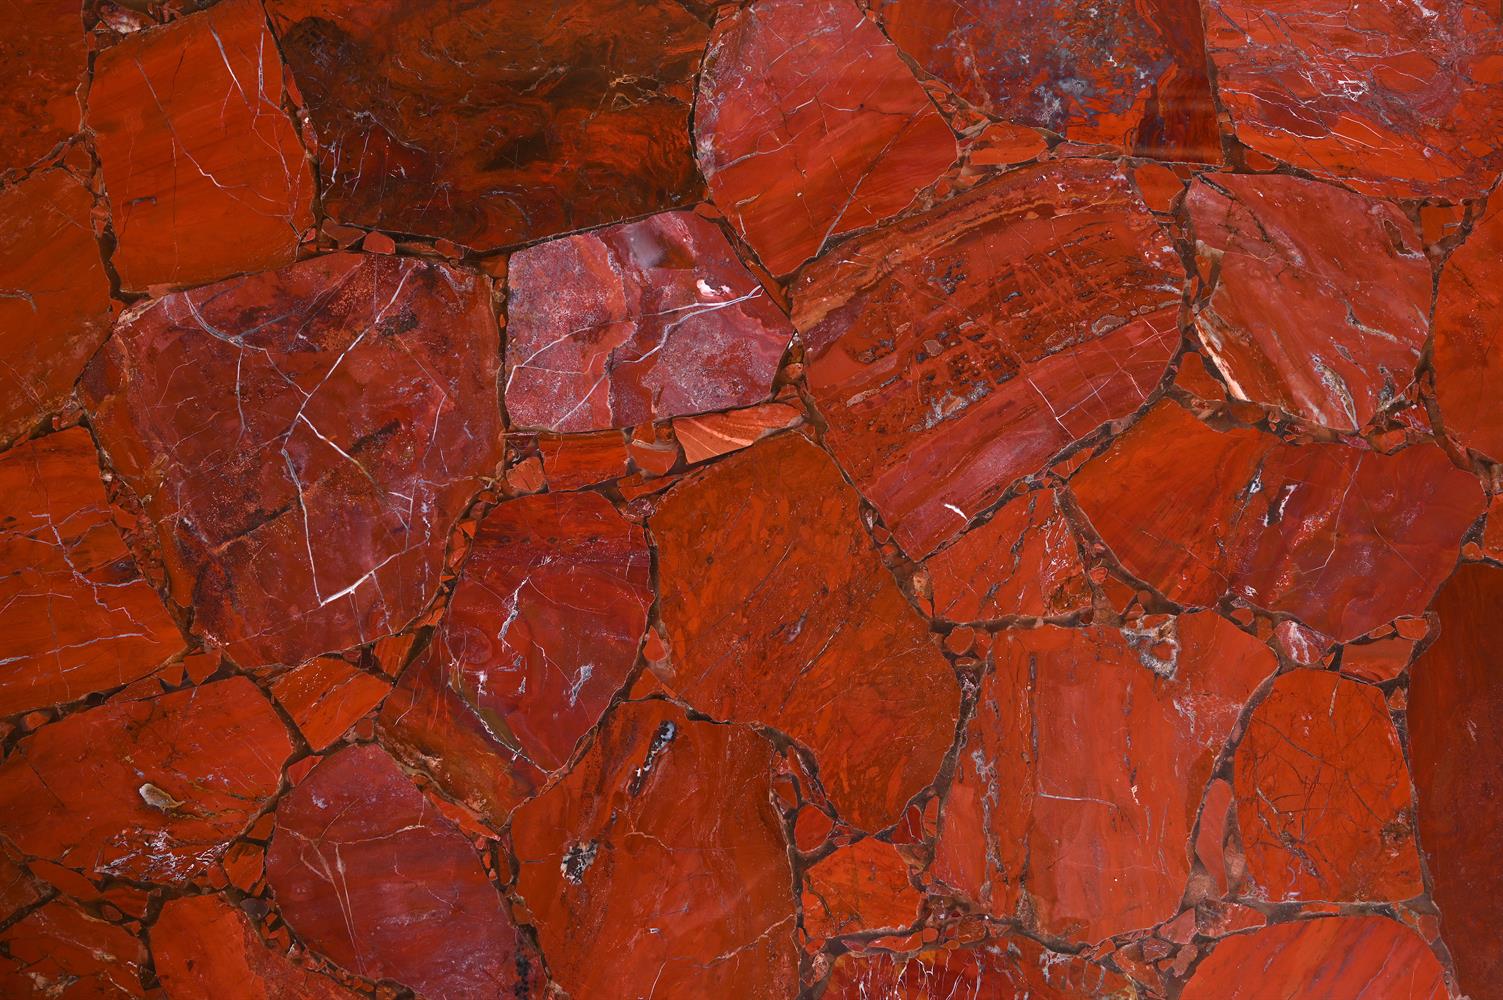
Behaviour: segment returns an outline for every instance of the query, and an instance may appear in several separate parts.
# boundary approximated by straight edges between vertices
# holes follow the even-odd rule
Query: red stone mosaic
[[[1503,1000],[1503,11],[1496,0],[586,0],[568,5],[496,0],[17,0],[0,6],[0,896],[0,997],[45,1000]]]

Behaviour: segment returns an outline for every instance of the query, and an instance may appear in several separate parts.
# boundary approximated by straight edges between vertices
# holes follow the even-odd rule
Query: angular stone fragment
[[[447,669],[448,660],[431,644],[409,664],[383,705],[379,721],[381,738],[385,746],[407,765],[431,775],[447,794],[498,830],[516,804],[531,796],[545,781],[548,774],[527,758],[521,749],[507,744],[492,724],[458,688]]]
[[[5,636],[0,666],[0,716],[73,701],[93,693],[124,685],[150,673],[183,648],[182,637],[152,587],[142,578],[113,521],[112,511],[100,479],[98,456],[87,431],[76,427],[28,442],[0,455],[0,633]]]
[[[1244,849],[1251,878],[1271,900],[1387,901],[1407,899],[1422,892],[1415,846],[1409,787],[1403,756],[1381,691],[1328,671],[1296,670],[1279,678],[1268,697],[1255,709],[1236,757],[1235,782]]]
[[[1496,890],[1499,844],[1503,842],[1503,738],[1497,722],[1503,715],[1503,673],[1498,669],[1503,646],[1497,627],[1503,607],[1503,569],[1464,564],[1440,591],[1433,607],[1441,624],[1438,638],[1411,668],[1408,713],[1409,751],[1417,797],[1419,841],[1427,861],[1433,897],[1441,912],[1441,930],[1456,964],[1461,991],[1475,997],[1492,997],[1503,978],[1503,941],[1496,932],[1503,923],[1503,898]]]
[[[196,285],[237,273],[289,264],[302,234],[312,226],[313,179],[296,132],[283,107],[282,64],[257,0],[229,0],[156,29],[135,33],[98,55],[88,96],[88,124],[100,156],[119,243],[112,261],[126,289],[144,290],[153,285]]]
[[[774,402],[735,411],[680,418],[673,422],[674,433],[683,451],[685,461],[692,464],[747,447],[769,434],[797,426],[803,421],[803,414],[797,407],[784,403]]]
[[[1103,628],[1001,632],[994,647],[995,671],[984,681],[977,711],[941,816],[934,874],[1002,917],[1014,916],[1025,897],[1043,932],[1088,941],[1154,925],[1176,913],[1190,871],[1186,847],[1213,767],[1253,690],[1278,667],[1270,650],[1211,612],[1180,617],[1162,638]],[[1167,646],[1167,658],[1154,654],[1158,645]]]
[[[435,708],[411,717],[404,697],[384,715],[399,742],[441,760],[436,777],[455,776],[454,793],[467,802],[479,801],[484,814],[503,820],[506,809],[535,784],[539,775],[565,765],[577,741],[596,723],[612,696],[621,689],[636,658],[652,600],[647,543],[641,528],[628,522],[598,493],[537,494],[502,503],[481,520],[466,564],[432,644],[435,663],[411,666],[403,685]],[[499,768],[512,771],[506,778],[479,789],[469,775]],[[450,720],[454,714],[473,720],[458,727],[477,738],[460,742]],[[443,690],[420,691],[434,680]],[[448,703],[450,712],[433,710]]]
[[[83,367],[107,336],[115,309],[91,219],[93,197],[74,177],[61,169],[39,173],[0,191],[0,353],[5,363],[0,366],[0,447],[34,427],[44,417],[63,408]]]
[[[823,1000],[1020,1000],[1106,1000],[1135,995],[1127,978],[1076,957],[1048,951],[1035,942],[1020,935],[1011,935],[968,948],[925,950],[908,958],[881,952],[844,954],[834,962]]]
[[[715,201],[771,271],[784,275],[823,250],[833,237],[873,225],[901,211],[956,160],[955,138],[889,40],[848,0],[762,0],[721,18],[715,26],[694,107],[698,160]]]
[[[540,435],[538,441],[542,469],[548,488],[554,491],[574,490],[621,478],[628,473],[629,454],[626,439],[618,429],[584,434]]]
[[[571,7],[568,14],[516,0],[484,0],[449,9],[385,0],[352,5],[339,0],[270,0],[267,6],[316,133],[324,206],[340,222],[444,238],[479,249],[520,243],[691,203],[701,191],[689,147],[688,122],[692,83],[707,36],[705,24],[672,0],[613,0]]]
[[[1209,51],[1216,73],[1218,96],[1230,117],[1237,138],[1254,149],[1311,172],[1337,178],[1364,192],[1391,197],[1470,197],[1493,181],[1503,163],[1503,76],[1496,62],[1503,31],[1496,8],[1484,0],[1441,0],[1423,7],[1387,0],[1354,6],[1339,0],[1211,0],[1206,9]]]
[[[22,852],[92,873],[172,884],[183,883],[211,865],[277,790],[291,747],[287,732],[272,707],[249,681],[238,677],[145,700],[118,702],[66,716],[22,740],[0,767],[0,833]]]
[[[1048,129],[1075,143],[1110,145],[1139,156],[1209,162],[1220,160],[1220,144],[1206,63],[1200,5],[1190,0],[1137,4],[1120,0],[1084,7],[1062,0],[1032,3],[1021,0],[984,0],[980,4],[948,0],[883,0],[873,6],[896,45],[973,107],[1008,122]]]
[[[715,718],[772,726],[813,750],[827,793],[846,819],[859,828],[873,832],[896,820],[907,800],[932,781],[953,736],[959,695],[956,679],[920,617],[910,608],[861,528],[857,499],[828,458],[804,437],[789,435],[736,454],[672,490],[649,524],[658,548],[662,616],[672,644],[674,675],[664,680],[691,705]]]
[[[106,1000],[146,996],[141,980],[147,961],[146,950],[139,939],[121,927],[92,917],[70,903],[59,900],[43,906],[0,934],[7,957],[0,957],[0,995],[16,1000]]]
[[[757,403],[769,396],[772,378],[793,331],[785,316],[737,258],[721,229],[693,212],[674,212],[545,243],[518,252],[509,259],[508,272],[506,408],[513,426],[567,432],[626,427],[671,417]]]
[[[1131,414],[1157,385],[1179,341],[1177,322],[1183,273],[1170,242],[1124,177],[1105,162],[1074,160],[1013,171],[912,218],[843,244],[802,273],[794,289],[794,321],[809,348],[808,385],[829,425],[826,441],[911,557],[920,558],[957,533],[1019,477],[1037,471],[1055,454],[1104,422]]]
[[[1375,915],[1294,921],[1224,938],[1196,969],[1181,995],[1182,1000],[1255,1000],[1329,997],[1344,1000],[1444,1000],[1449,996],[1440,964],[1420,937],[1396,921]]]
[[[314,751],[322,751],[340,737],[353,723],[379,704],[392,686],[390,681],[362,671],[337,657],[320,657],[279,677],[272,685],[272,694],[293,719],[304,738]]]
[[[957,541],[935,553],[925,563],[932,585],[934,614],[940,618],[961,622],[992,619],[1015,615],[1042,616],[1064,615],[1090,608],[1092,600],[1076,537],[1059,509],[1054,489],[1045,489],[1022,495],[1004,504],[989,521],[970,530]]]
[[[427,996],[502,996],[534,986],[517,930],[464,834],[440,813],[378,746],[360,745],[347,748],[324,760],[279,803],[266,874],[284,919],[310,947],[352,971],[372,979],[388,978]]]
[[[262,941],[244,913],[217,896],[192,896],[167,901],[149,934],[156,972],[169,997],[234,997],[249,1000],[353,1000],[357,995],[327,978],[308,971]]]
[[[194,609],[194,626],[243,665],[296,664],[400,630],[429,603],[437,587],[448,530],[501,458],[497,399],[498,333],[486,280],[442,265],[413,259],[335,254],[291,267],[157,299],[126,319],[86,375],[83,391],[97,433],[115,471],[140,499],[162,545],[172,597]]]
[[[682,711],[662,701],[624,702],[605,721],[584,757],[556,784],[517,811],[512,824],[513,850],[519,866],[517,891],[526,903],[555,983],[573,997],[642,996],[791,997],[799,991],[794,941],[793,881],[780,819],[772,803],[773,747],[743,727],[689,721]]]
[[[1253,429],[1216,432],[1171,402],[1160,404],[1075,475],[1071,488],[1089,520],[1126,568],[1178,603],[1208,605],[1229,591],[1265,607],[1293,613],[1308,626],[1344,642],[1402,615],[1418,614],[1454,565],[1460,540],[1484,508],[1478,480],[1453,466],[1439,447],[1422,443],[1389,456],[1339,444],[1291,445]]]
[[[1187,200],[1203,286],[1211,291],[1195,318],[1200,339],[1237,397],[1275,405],[1341,431],[1359,429],[1410,385],[1427,335],[1432,273],[1418,232],[1398,209],[1327,184],[1281,175],[1219,175],[1192,183]]]
[[[5,151],[0,157],[0,172],[29,167],[79,130],[81,111],[78,94],[88,70],[88,51],[80,4],[72,0],[19,0],[0,9],[0,95],[0,135],[6,136]]]
[[[803,888],[803,928],[816,945],[838,935],[888,929],[896,931],[907,929],[919,919],[922,897],[910,882],[908,866],[892,844],[873,838],[866,838],[824,857],[805,872]]]
[[[1503,334],[1503,195],[1495,195],[1484,208],[1466,241],[1449,257],[1441,273],[1435,309],[1433,361],[1438,401],[1446,430],[1457,435],[1465,445],[1495,460],[1503,460],[1503,407],[1499,406],[1497,384],[1503,376],[1503,353],[1498,346]]]

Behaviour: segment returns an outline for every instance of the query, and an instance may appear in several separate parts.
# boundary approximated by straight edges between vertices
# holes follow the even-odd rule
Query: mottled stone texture
[[[78,1000],[1503,1000],[1503,192],[1503,14],[1496,0],[584,0],[8,0],[0,25],[0,997]]]
[[[127,316],[85,379],[86,404],[109,463],[142,504],[147,528],[158,539],[173,600],[193,609],[195,630],[247,666],[301,661],[400,629],[422,610],[435,593],[449,529],[500,459],[497,383],[499,343],[487,280],[439,264],[370,256],[332,255],[272,272],[156,299]]]
[[[529,241],[692,202],[701,190],[690,151],[688,124],[692,85],[708,32],[700,18],[672,0],[614,0],[576,5],[562,18],[553,8],[512,0],[430,6],[391,0],[352,4],[339,0],[271,0],[267,7],[311,120],[327,211],[342,222],[448,239],[480,249]]]

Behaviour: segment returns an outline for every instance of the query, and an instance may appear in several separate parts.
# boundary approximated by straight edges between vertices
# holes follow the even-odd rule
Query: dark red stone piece
[[[465,836],[441,814],[378,746],[348,747],[320,763],[278,806],[275,831],[267,859],[267,876],[283,916],[304,941],[331,960],[369,979],[388,978],[429,996],[500,996],[536,985],[519,954],[523,946],[496,887],[489,880]]]
[[[499,339],[487,280],[446,266],[412,259],[336,254],[271,272],[157,299],[127,316],[86,377],[84,392],[96,432],[114,470],[140,499],[161,543],[172,597],[194,611],[194,627],[245,666],[300,662],[399,630],[424,609],[436,591],[449,528],[501,460],[497,383]]]
[[[355,5],[338,0],[269,0],[267,7],[311,118],[327,209],[338,221],[417,235],[439,236],[480,249],[516,244],[692,203],[700,192],[687,133],[692,84],[708,33],[704,22],[673,0],[615,0],[572,7],[566,18],[550,7],[509,0],[490,0],[442,9],[395,0],[373,0]]]

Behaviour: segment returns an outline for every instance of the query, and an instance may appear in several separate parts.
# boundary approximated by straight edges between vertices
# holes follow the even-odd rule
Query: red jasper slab
[[[1379,916],[1354,916],[1291,922],[1225,938],[1196,969],[1181,995],[1186,1000],[1283,1000],[1321,996],[1349,998],[1353,1000],[1443,1000],[1448,994],[1439,962],[1420,937],[1398,922]]]
[[[932,781],[952,739],[959,698],[958,683],[924,623],[909,606],[860,527],[856,498],[827,456],[805,438],[791,434],[739,452],[670,492],[648,525],[657,547],[661,613],[671,642],[674,672],[663,680],[693,707],[716,718],[771,726],[807,746],[819,762],[820,775],[835,806],[857,827],[873,832],[895,821],[907,800]]]
[[[1478,997],[1494,996],[1503,968],[1503,945],[1493,930],[1503,918],[1503,901],[1488,889],[1496,872],[1496,847],[1503,833],[1497,806],[1503,787],[1503,744],[1494,721],[1503,707],[1503,680],[1496,667],[1499,642],[1494,626],[1503,603],[1503,571],[1491,566],[1465,565],[1442,588],[1433,607],[1440,623],[1440,635],[1412,666],[1407,720],[1411,766],[1416,789],[1419,842],[1430,874],[1431,892],[1441,911],[1441,931],[1455,962],[1461,990]]]
[[[1002,633],[993,649],[994,671],[986,679],[941,817],[934,874],[1003,918],[1014,914],[1024,898],[1045,933],[1088,941],[1156,924],[1176,914],[1190,871],[1186,845],[1212,770],[1252,693],[1278,666],[1270,650],[1219,617],[1206,611],[1174,621],[1162,635],[1146,636],[1124,629],[1045,629]]]
[[[112,261],[126,289],[144,290],[153,285],[197,285],[239,272],[261,270],[289,263],[304,232],[312,227],[313,177],[292,122],[283,108],[282,65],[261,6],[256,0],[230,0],[157,29],[136,33],[98,55],[88,96],[87,124],[99,152],[118,242]]]
[[[210,866],[278,790],[282,768],[293,750],[286,730],[270,704],[248,680],[237,677],[144,700],[116,701],[68,716],[23,739],[0,767],[0,834],[23,852],[91,873],[169,884],[184,883]]]
[[[692,82],[707,36],[706,24],[683,6],[669,1],[610,0],[570,9],[569,16],[516,0],[490,0],[442,10],[390,0],[351,5],[340,0],[272,0],[266,5],[313,126],[326,210],[340,222],[447,239],[480,249],[516,244],[692,203],[702,187],[695,173],[688,130]]]
[[[79,373],[104,340],[116,310],[92,223],[93,195],[73,176],[62,169],[39,173],[0,191],[0,345],[6,363],[0,367],[0,444],[8,443],[66,406]]]
[[[267,858],[267,876],[284,919],[310,947],[355,973],[374,979],[389,978],[426,996],[501,995],[536,987],[516,930],[500,896],[463,833],[439,812],[380,747],[351,746],[324,760],[277,805],[275,830]]]
[[[1249,874],[1269,899],[1359,901],[1405,900],[1422,892],[1410,795],[1402,752],[1383,697],[1377,689],[1328,671],[1296,670],[1277,679],[1269,696],[1254,709],[1245,736],[1237,751],[1235,788]]]
[[[696,154],[713,199],[772,272],[784,275],[824,250],[834,237],[874,225],[902,211],[952,164],[957,154],[955,138],[893,45],[851,0],[760,0],[716,21],[695,103]]]
[[[0,665],[0,716],[75,701],[92,693],[122,686],[149,674],[183,648],[182,637],[155,591],[142,577],[114,523],[113,513],[100,478],[98,455],[87,431],[76,427],[28,442],[0,455],[0,587],[0,630],[6,635],[4,663]]]
[[[600,493],[562,493],[528,496],[500,504],[480,522],[471,550],[433,643],[432,662],[415,663],[384,718],[397,742],[410,749],[427,748],[422,756],[439,759],[436,777],[497,822],[543,775],[564,766],[578,741],[599,719],[611,698],[622,688],[636,659],[652,601],[647,543],[641,528],[626,521]],[[509,772],[499,780],[476,782],[471,777],[498,769]],[[456,726],[453,716],[471,721]]]
[[[1226,176],[1196,180],[1187,198],[1205,300],[1195,319],[1200,339],[1237,397],[1273,404],[1318,423],[1344,430],[1359,429],[1409,387],[1427,335],[1432,276],[1418,231],[1397,208],[1323,183],[1283,175]]]
[[[153,300],[127,317],[86,376],[84,390],[91,419],[113,469],[140,499],[162,548],[172,597],[194,611],[194,627],[245,666],[300,662],[399,630],[426,607],[436,591],[449,529],[499,462],[498,336],[487,280],[437,263],[337,253],[266,273]]]
[[[739,260],[721,229],[693,212],[674,212],[536,245],[511,256],[508,269],[506,407],[515,426],[563,432],[599,430],[761,402],[769,396],[772,378],[793,331],[785,316]]]
[[[1363,192],[1399,197],[1471,197],[1488,187],[1503,164],[1503,148],[1497,138],[1503,115],[1496,51],[1503,32],[1496,10],[1480,0],[1447,0],[1423,7],[1383,2],[1353,8],[1339,0],[1212,0],[1206,7],[1207,40],[1219,97],[1237,138],[1252,149],[1308,171],[1338,179]]]
[[[673,422],[674,433],[683,451],[685,462],[696,463],[749,446],[767,435],[797,426],[803,421],[803,413],[796,407],[785,403],[775,402],[735,411],[680,418]]]
[[[978,1000],[1012,1000],[1022,997],[1039,1000],[1104,1000],[1125,995],[1133,988],[1125,976],[1072,956],[1048,951],[1031,939],[1013,934],[966,948],[923,950],[909,957],[882,952],[844,954],[834,961],[824,996],[832,1000],[867,1000],[876,996],[893,1000],[949,1000],[963,997]]]
[[[825,440],[910,556],[919,558],[959,532],[1015,479],[1038,471],[1052,456],[1102,424],[1135,411],[1157,384],[1179,341],[1177,322],[1183,272],[1167,237],[1117,168],[1099,161],[1069,161],[1014,171],[893,226],[843,244],[803,272],[793,290],[793,318],[809,349],[808,386],[830,427]]]
[[[689,720],[681,710],[663,701],[624,702],[610,714],[581,760],[562,779],[514,814],[511,840],[518,865],[517,892],[525,901],[555,983],[572,996],[709,996],[782,997],[796,994],[799,980],[794,943],[793,882],[780,818],[772,805],[773,747],[748,729]]]
[[[1060,616],[1084,610],[1091,606],[1091,596],[1077,541],[1059,506],[1055,490],[1045,489],[1021,495],[1005,503],[988,521],[971,529],[954,543],[938,551],[924,563],[930,575],[935,616],[954,621],[990,620],[1012,616]]]
[[[122,927],[97,919],[71,903],[59,899],[41,907],[0,933],[7,955],[0,959],[0,993],[16,1000],[83,1000],[142,997],[147,995],[140,982],[147,963],[147,952],[140,939]]]
[[[1467,240],[1452,254],[1441,271],[1435,308],[1433,360],[1437,396],[1445,429],[1457,435],[1465,445],[1493,459],[1503,456],[1503,412],[1498,405],[1496,387],[1502,366],[1497,346],[1503,329],[1503,221],[1503,196],[1494,195],[1482,208]]]
[[[1454,566],[1461,536],[1483,511],[1477,480],[1453,466],[1439,447],[1421,443],[1389,456],[1339,444],[1292,445],[1251,428],[1217,432],[1167,401],[1157,406],[1075,476],[1071,487],[1088,519],[1127,568],[1177,603],[1210,604],[1229,591],[1260,605],[1294,613],[1307,625],[1340,640],[1352,639],[1399,616],[1419,613]]]
[[[1015,0],[989,0],[977,5],[957,1],[883,0],[873,6],[889,36],[908,55],[973,108],[1006,122],[1048,129],[1076,143],[1108,145],[1140,156],[1216,163],[1221,158],[1215,108],[1207,72],[1200,6],[1186,0],[1162,0],[1148,4],[1117,2],[1085,8],[1066,2],[1026,3]]]
[[[169,996],[239,996],[250,1000],[350,1000],[359,995],[297,964],[261,940],[246,914],[218,896],[190,896],[167,901],[150,930],[150,942],[156,973]]]
[[[8,5],[0,15],[0,93],[6,96],[0,111],[0,133],[7,137],[5,154],[0,155],[0,173],[32,166],[79,131],[81,112],[79,94],[88,68],[88,49],[80,4],[73,0],[32,0]]]

